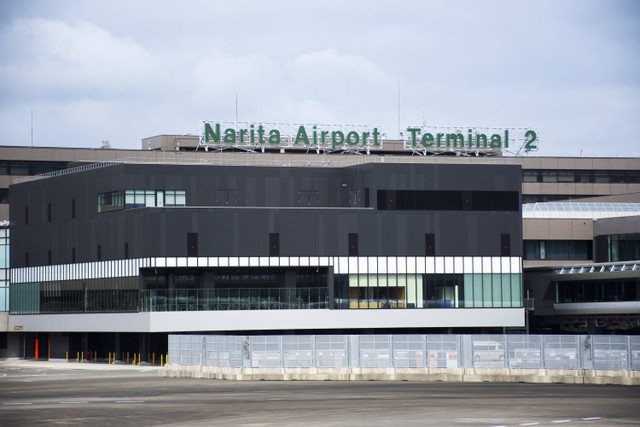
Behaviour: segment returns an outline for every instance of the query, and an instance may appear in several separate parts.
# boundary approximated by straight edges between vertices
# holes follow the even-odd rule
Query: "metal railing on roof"
[[[582,274],[603,273],[612,272],[635,271],[640,271],[640,261],[637,260],[633,261],[590,264],[580,265],[561,267],[554,270],[554,274]]]
[[[112,166],[124,163],[120,161],[109,161],[105,162],[96,162],[87,164],[80,166],[36,175],[16,178],[14,182],[17,184],[21,183],[67,175],[111,166]]]
[[[542,211],[557,211],[580,212],[609,212],[640,211],[640,203],[616,203],[606,202],[602,203],[586,202],[536,202],[536,203],[523,204],[523,212]]]

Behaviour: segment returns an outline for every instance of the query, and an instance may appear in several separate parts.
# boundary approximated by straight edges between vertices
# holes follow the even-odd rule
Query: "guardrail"
[[[183,335],[169,335],[168,363],[174,365],[243,368],[459,368],[593,370],[640,370],[640,336],[566,335],[303,335],[257,336]]]
[[[30,176],[20,177],[16,178],[15,181],[16,184],[38,180],[73,174],[96,169],[122,164],[124,162],[118,161],[110,161],[106,162],[96,162],[76,167]]]

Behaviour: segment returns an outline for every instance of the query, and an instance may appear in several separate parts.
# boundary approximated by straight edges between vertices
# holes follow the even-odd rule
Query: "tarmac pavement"
[[[0,362],[0,426],[47,425],[97,425],[139,426],[154,425],[181,426],[231,425],[301,425],[330,426],[346,425],[515,426],[619,426],[640,425],[640,386],[542,384],[448,383],[345,381],[230,381],[184,378],[162,378],[157,375],[159,367],[86,363],[80,364],[55,361],[49,362],[10,360]]]

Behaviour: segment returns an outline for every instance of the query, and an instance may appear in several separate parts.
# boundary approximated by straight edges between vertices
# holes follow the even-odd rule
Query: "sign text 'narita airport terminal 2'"
[[[200,145],[206,150],[210,148],[255,147],[265,146],[278,147],[316,147],[326,151],[366,151],[383,149],[383,141],[385,134],[381,132],[378,126],[358,125],[287,124],[273,123],[227,122],[215,122],[203,121]],[[404,149],[416,153],[454,152],[460,154],[490,155],[509,149],[530,151],[538,149],[538,131],[527,128],[440,127],[407,127],[403,140]]]

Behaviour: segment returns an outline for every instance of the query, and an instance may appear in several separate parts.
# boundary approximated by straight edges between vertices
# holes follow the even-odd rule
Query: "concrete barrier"
[[[398,381],[435,382],[465,382],[474,383],[487,382],[510,383],[544,383],[591,384],[640,385],[640,371],[618,370],[586,370],[518,369],[460,368],[296,368],[239,368],[196,366],[186,366],[170,364],[159,370],[159,376],[177,378],[198,378],[245,381],[256,381],[260,380],[275,381],[297,380],[305,381]]]

